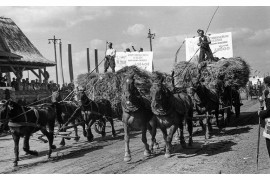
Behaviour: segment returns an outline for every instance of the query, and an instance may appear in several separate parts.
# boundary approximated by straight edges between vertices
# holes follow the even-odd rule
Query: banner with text
[[[232,37],[232,33],[231,32],[227,32],[225,33],[213,34],[209,35],[209,37],[211,41],[210,47],[212,51],[214,57],[222,58],[222,57],[226,58],[230,58],[233,57]],[[198,60],[199,52],[199,47],[197,44],[199,41],[199,37],[195,37],[193,38],[187,38],[185,39],[186,43],[186,61],[188,61],[192,58],[191,62],[196,61]]]
[[[115,62],[116,65],[115,70],[117,71],[126,66],[130,66],[134,65],[144,70],[146,70],[150,72],[152,72],[152,66],[153,56],[153,52],[118,52],[116,53]]]

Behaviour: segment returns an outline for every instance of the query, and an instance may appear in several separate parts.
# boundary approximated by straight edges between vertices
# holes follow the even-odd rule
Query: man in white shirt
[[[115,61],[116,51],[117,50],[113,49],[112,44],[110,41],[108,44],[108,48],[106,52],[104,67],[104,73],[108,71],[107,70],[110,66],[111,68],[113,73],[114,71],[115,73]]]
[[[201,62],[205,61],[205,54],[207,55],[207,59],[210,59],[212,62],[214,59],[210,46],[208,45],[211,44],[211,41],[209,37],[204,35],[204,31],[200,29],[197,32],[199,36],[199,43],[198,41],[197,45],[200,46],[199,61],[200,64]]]

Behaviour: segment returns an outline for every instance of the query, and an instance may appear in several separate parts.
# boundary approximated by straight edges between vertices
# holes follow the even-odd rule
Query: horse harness
[[[131,94],[131,97],[130,98],[126,96],[125,92],[124,94],[124,98],[122,98],[122,107],[125,112],[129,113],[133,112],[133,113],[137,111],[142,107],[143,107],[144,102],[142,102],[142,98],[138,90],[136,89],[135,88]],[[135,100],[136,101],[135,104],[130,101],[131,98],[134,102],[134,96],[136,98]],[[149,100],[146,98],[145,98],[145,99]]]
[[[86,112],[90,112],[89,115],[92,114],[92,115],[103,116],[103,118],[107,119],[105,118],[107,117],[99,112],[94,111],[93,110],[93,106],[91,102],[95,103],[96,106],[98,111],[99,111],[100,108],[99,107],[98,103],[94,101],[88,99],[89,102],[87,104],[83,105],[83,104],[81,105],[82,109],[82,113],[83,115],[87,115],[88,113]],[[88,107],[92,108],[89,110],[91,111],[87,110],[84,110]]]
[[[23,113],[20,114],[12,118],[9,118],[9,121],[8,126],[13,127],[17,127],[26,126],[38,128],[46,128],[41,126],[40,126],[38,122],[39,122],[39,116],[40,118],[38,110],[32,107],[30,107],[30,109],[26,111],[25,110],[23,106],[21,106],[21,108],[23,112]],[[34,113],[36,117],[36,123],[28,122],[28,118],[26,114],[27,112],[31,112],[29,111],[34,111]],[[12,120],[22,115],[23,115],[24,115],[25,122],[12,122]],[[8,112],[7,113],[8,115]]]
[[[164,92],[165,92],[166,96],[170,96],[168,97],[169,99],[169,105],[168,103],[169,108],[167,109],[159,109],[156,107],[152,107],[152,111],[154,111],[154,114],[161,116],[164,116],[168,115],[172,113],[174,109],[173,102],[174,94],[177,94],[178,91],[182,91],[182,89],[180,88],[174,88],[173,92],[172,92],[169,90],[163,85],[161,85],[161,91]],[[155,84],[160,84],[158,83],[152,83]]]

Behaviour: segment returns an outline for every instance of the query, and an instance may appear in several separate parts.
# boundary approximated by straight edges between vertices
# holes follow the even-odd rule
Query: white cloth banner
[[[126,66],[130,66],[134,65],[144,70],[146,70],[150,72],[152,72],[152,66],[153,56],[153,52],[116,52],[115,62],[116,68],[115,66],[115,71],[117,71],[121,69]]]
[[[226,58],[230,58],[233,57],[232,37],[232,33],[231,32],[227,32],[225,33],[213,34],[209,35],[209,37],[211,41],[210,47],[212,51],[214,57],[222,58],[222,57]],[[194,37],[196,38],[187,38],[185,39],[186,43],[186,61],[189,61],[193,56],[193,61],[197,60],[199,55],[199,46],[197,45],[199,37]],[[198,52],[195,54],[196,50]]]

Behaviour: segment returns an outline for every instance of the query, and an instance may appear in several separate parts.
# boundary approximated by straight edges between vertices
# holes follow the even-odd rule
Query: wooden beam
[[[43,77],[44,77],[44,73],[40,67],[39,70]]]
[[[39,80],[39,83],[42,83],[41,72],[40,68],[38,71],[39,73],[39,78],[38,76]]]
[[[89,48],[87,48],[87,66],[88,74],[90,71],[90,59],[89,52]]]
[[[37,69],[47,67],[45,66],[40,66],[26,65],[19,65],[15,64],[17,65],[13,64],[1,64],[1,67],[5,67],[3,66],[8,67],[12,66],[17,67],[25,67],[25,69],[29,68],[33,68]]]
[[[11,69],[14,74],[16,74],[17,71],[12,67],[14,66],[10,66]]]
[[[68,58],[69,64],[70,78],[70,82],[73,82],[74,79],[73,74],[73,70],[72,57],[72,53],[71,44],[68,44]]]
[[[39,74],[38,74],[33,70],[31,68],[32,73],[35,75],[36,75],[37,78],[39,78]]]
[[[11,77],[10,72],[8,72],[6,73],[7,79],[7,81],[10,86],[11,84]]]

